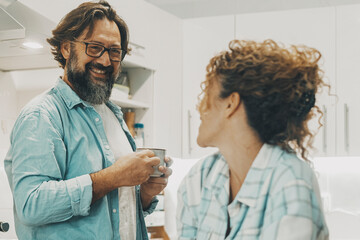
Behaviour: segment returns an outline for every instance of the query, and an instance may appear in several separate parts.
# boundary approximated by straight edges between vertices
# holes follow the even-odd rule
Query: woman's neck
[[[232,202],[236,196],[240,189],[254,160],[258,154],[263,144],[257,137],[248,138],[248,137],[246,141],[238,139],[234,139],[228,142],[228,145],[223,148],[220,148],[220,151],[225,158],[229,166],[230,184],[230,202]]]

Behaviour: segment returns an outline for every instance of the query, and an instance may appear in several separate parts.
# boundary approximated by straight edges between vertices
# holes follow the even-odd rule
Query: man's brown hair
[[[76,39],[80,36],[87,27],[89,27],[89,30],[86,36],[89,37],[92,35],[95,20],[100,20],[106,18],[110,21],[114,21],[117,25],[119,29],[121,38],[121,46],[122,50],[128,52],[128,48],[129,36],[128,27],[124,21],[116,12],[110,5],[107,1],[100,1],[98,2],[86,2],[81,4],[76,8],[67,14],[59,23],[56,28],[52,31],[53,37],[47,39],[48,43],[52,46],[52,54],[54,55],[54,59],[59,62],[61,67],[64,68],[66,61],[61,52],[61,44],[66,41],[72,41]]]

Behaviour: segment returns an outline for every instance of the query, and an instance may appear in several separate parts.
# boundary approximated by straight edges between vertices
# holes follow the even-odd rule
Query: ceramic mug
[[[157,148],[149,148],[143,147],[141,148],[137,148],[136,151],[139,152],[145,150],[150,150],[154,152],[155,156],[159,157],[160,159],[160,164],[153,166],[154,170],[153,174],[149,175],[152,177],[160,177],[164,174],[158,170],[159,166],[165,166],[165,161],[164,161],[166,153],[166,151],[165,149]]]

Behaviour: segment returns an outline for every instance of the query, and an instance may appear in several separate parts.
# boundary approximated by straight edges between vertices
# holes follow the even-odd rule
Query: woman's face
[[[207,92],[208,98],[201,101],[200,106],[205,105],[208,107],[202,108],[200,107],[200,117],[201,123],[199,129],[197,140],[198,145],[202,147],[218,147],[218,144],[221,140],[221,136],[222,130],[224,126],[223,110],[225,109],[225,101],[218,97],[220,92],[220,84],[215,80],[213,84],[209,87]],[[202,101],[208,101],[206,102]]]

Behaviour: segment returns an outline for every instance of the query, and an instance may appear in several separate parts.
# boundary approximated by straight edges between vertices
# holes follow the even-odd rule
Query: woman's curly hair
[[[312,148],[314,134],[308,129],[308,121],[318,114],[322,117],[322,112],[315,104],[315,95],[322,86],[329,86],[323,82],[323,73],[317,64],[322,55],[318,50],[304,46],[292,46],[288,48],[281,46],[272,40],[261,42],[238,40],[234,40],[229,43],[230,50],[222,52],[211,59],[207,67],[207,74],[206,79],[202,84],[202,99],[198,106],[200,112],[205,110],[208,106],[208,91],[215,81],[219,81],[221,88],[219,98],[225,98],[234,92],[238,92],[245,106],[249,125],[256,131],[262,142],[272,145],[276,145],[289,152],[299,152],[304,160],[308,160],[308,147]]]
[[[86,2],[81,4],[76,8],[67,14],[59,23],[56,28],[52,31],[53,37],[47,39],[47,41],[52,47],[52,54],[54,55],[54,59],[59,62],[59,65],[63,68],[65,67],[66,61],[61,52],[61,45],[63,42],[76,40],[83,32],[88,27],[88,31],[86,37],[90,37],[92,35],[95,21],[100,20],[106,18],[110,21],[114,21],[117,25],[119,29],[121,38],[121,47],[124,51],[129,52],[128,46],[129,38],[129,33],[128,28],[124,20],[117,15],[116,11],[112,8],[108,2],[102,0],[98,2]]]

